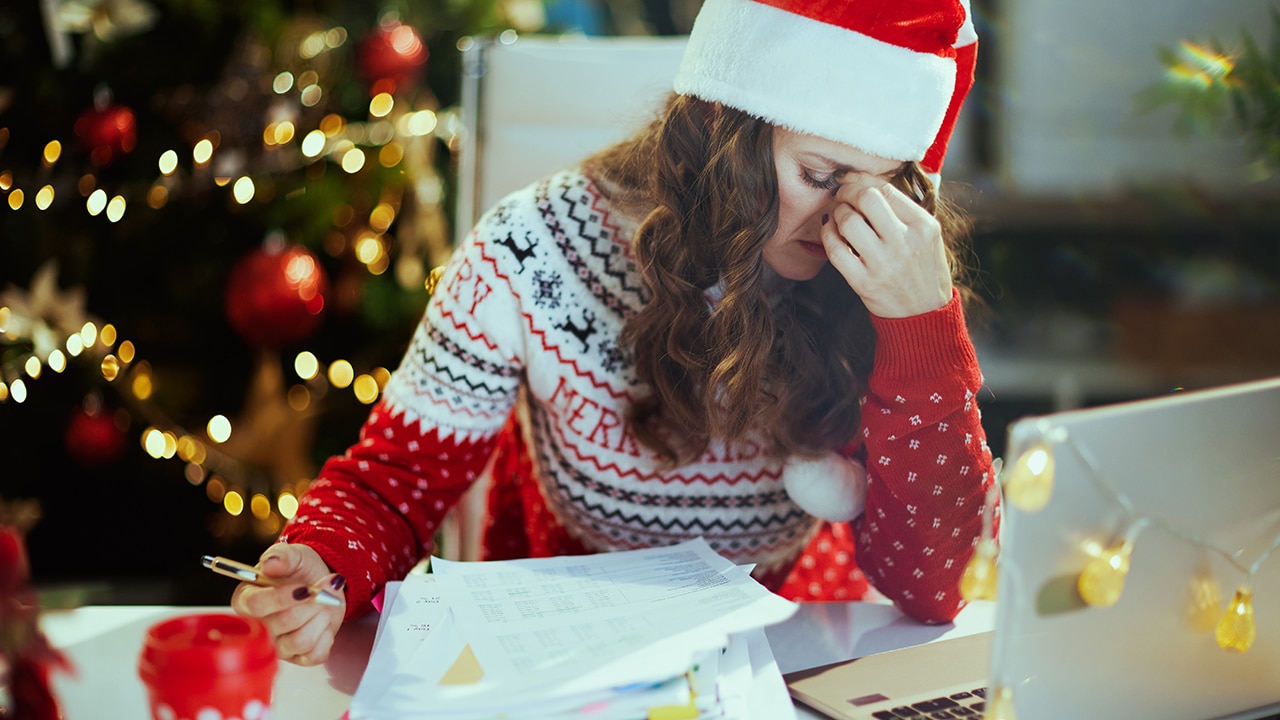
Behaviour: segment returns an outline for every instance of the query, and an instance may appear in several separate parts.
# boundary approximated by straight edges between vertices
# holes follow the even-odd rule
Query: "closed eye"
[[[833,193],[839,188],[841,179],[845,171],[825,172],[814,171],[807,168],[802,168],[801,173],[801,178],[804,183],[816,189],[821,189]]]

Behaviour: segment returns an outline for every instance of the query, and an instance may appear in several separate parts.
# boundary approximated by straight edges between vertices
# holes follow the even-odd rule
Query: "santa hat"
[[[926,173],[939,173],[956,117],[972,84],[977,42],[967,0],[705,0],[695,21],[674,86],[676,92],[736,108],[775,125],[847,144],[877,156],[903,161],[920,161]]]

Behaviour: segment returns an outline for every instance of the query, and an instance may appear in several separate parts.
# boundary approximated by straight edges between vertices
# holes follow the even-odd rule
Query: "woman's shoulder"
[[[516,294],[543,311],[566,310],[572,303],[587,303],[594,315],[628,316],[644,303],[645,295],[631,246],[634,223],[615,210],[595,183],[579,167],[557,172],[510,194],[491,208],[477,225],[462,252],[487,265]]]
[[[630,242],[637,223],[615,209],[598,185],[579,166],[555,172],[508,194],[485,213],[477,223],[473,235],[476,241],[487,245],[505,246],[514,261],[523,266],[526,260],[543,254],[545,261],[557,256],[572,258],[583,252],[593,255],[630,257]]]

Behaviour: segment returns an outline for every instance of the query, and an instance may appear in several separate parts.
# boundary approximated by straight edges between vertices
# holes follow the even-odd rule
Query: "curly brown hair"
[[[633,240],[636,259],[648,293],[646,305],[624,325],[622,341],[632,350],[637,374],[653,391],[633,405],[627,419],[638,440],[677,466],[704,455],[713,437],[740,448],[756,445],[769,457],[811,456],[847,445],[858,429],[860,403],[872,365],[876,338],[867,309],[837,270],[828,264],[813,280],[789,283],[780,291],[765,282],[769,277],[761,249],[777,228],[779,199],[773,148],[773,126],[742,112],[690,97],[673,95],[661,116],[640,133],[587,159],[585,171],[618,208],[642,221]],[[936,198],[931,184],[916,163],[906,163],[892,183],[934,214],[941,223],[953,276],[960,280],[959,243],[968,230],[963,218]],[[722,281],[723,296],[713,309],[704,292]]]

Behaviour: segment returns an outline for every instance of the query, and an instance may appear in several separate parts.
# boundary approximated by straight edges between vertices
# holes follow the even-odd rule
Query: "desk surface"
[[[112,708],[109,717],[148,718],[145,692],[136,671],[144,630],[162,619],[195,612],[230,612],[226,607],[91,606],[69,611],[49,611],[42,616],[42,626],[52,643],[66,652],[78,671],[74,676],[58,675],[54,685],[66,720],[96,720],[103,717],[104,708]],[[783,673],[907,646],[991,629],[994,618],[994,604],[981,601],[965,609],[953,624],[928,626],[911,621],[891,606],[869,603],[806,603],[790,620],[765,630],[777,662]],[[345,625],[337,637],[331,659],[324,666],[302,667],[282,662],[276,682],[273,716],[276,720],[338,720],[347,709],[361,677],[375,637],[377,617],[372,614]],[[796,708],[799,719],[822,717],[802,707]]]

